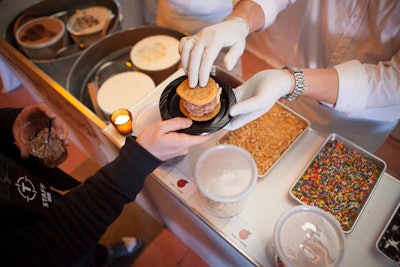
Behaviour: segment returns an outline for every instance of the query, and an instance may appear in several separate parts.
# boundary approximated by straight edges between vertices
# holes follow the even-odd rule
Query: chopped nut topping
[[[267,113],[255,120],[234,131],[228,133],[222,137],[219,143],[235,145],[246,149],[251,154],[257,165],[259,175],[265,175],[270,168],[289,147],[301,134],[308,127],[308,122],[304,120],[281,105],[275,104]]]

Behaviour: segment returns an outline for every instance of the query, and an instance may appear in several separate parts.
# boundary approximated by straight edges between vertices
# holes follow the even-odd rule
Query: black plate
[[[217,131],[221,129],[231,120],[231,116],[229,114],[230,107],[236,103],[236,99],[231,87],[227,84],[215,76],[210,76],[222,87],[220,100],[221,102],[221,108],[219,114],[211,120],[202,122],[194,121],[191,127],[181,130],[180,132],[189,134],[194,135],[204,135],[212,133]],[[176,89],[181,82],[188,78],[186,76],[181,76],[170,83],[164,90],[161,95],[159,103],[160,110],[161,116],[163,120],[167,120],[176,117],[185,117],[180,110],[179,105],[180,97],[176,93]]]

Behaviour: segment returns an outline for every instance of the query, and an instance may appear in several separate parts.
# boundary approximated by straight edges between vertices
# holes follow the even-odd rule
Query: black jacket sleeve
[[[125,204],[134,200],[142,188],[145,178],[157,167],[163,163],[137,144],[133,137],[128,137],[118,157],[86,180],[84,184],[73,189],[46,212],[40,213],[28,210],[0,197],[0,210],[1,214],[0,225],[0,251],[1,265],[8,266],[73,266],[94,247],[107,228],[120,214]],[[16,148],[12,134],[12,126],[21,109],[3,108],[0,112],[0,140],[10,147]],[[1,227],[5,217],[11,222],[14,218],[15,223]],[[5,148],[1,145],[1,152],[7,152]]]
[[[2,233],[0,241],[0,257],[5,266],[71,266],[76,263],[95,246],[107,228],[120,214],[125,204],[134,200],[142,188],[145,179],[153,170],[159,166],[162,162],[140,146],[133,137],[127,137],[125,144],[122,148],[118,157],[86,180],[84,184],[72,190],[60,201],[41,216],[25,226]],[[2,212],[4,216],[9,216]]]

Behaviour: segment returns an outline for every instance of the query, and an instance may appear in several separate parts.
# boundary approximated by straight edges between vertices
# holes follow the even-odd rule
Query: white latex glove
[[[225,129],[234,130],[256,119],[268,111],[275,103],[278,100],[283,96],[289,93],[291,86],[291,79],[290,74],[286,71],[278,69],[266,70],[259,72],[234,90],[237,102],[237,104],[233,105],[230,110],[230,114],[233,118],[225,127]]]
[[[180,42],[179,51],[181,55],[181,61],[183,68],[189,79],[189,86],[192,88],[198,85],[204,87],[207,83],[213,64],[221,49],[225,47],[230,47],[230,48],[224,59],[224,64],[227,70],[232,70],[237,61],[244,52],[246,39],[249,32],[249,28],[246,22],[239,18],[229,18],[217,24],[205,28],[193,36],[182,38]]]

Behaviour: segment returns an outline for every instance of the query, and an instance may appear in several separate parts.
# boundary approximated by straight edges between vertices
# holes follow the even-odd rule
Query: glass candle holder
[[[129,110],[125,109],[118,109],[112,113],[110,119],[112,123],[116,129],[120,134],[125,136],[131,134],[132,132],[132,116]]]

